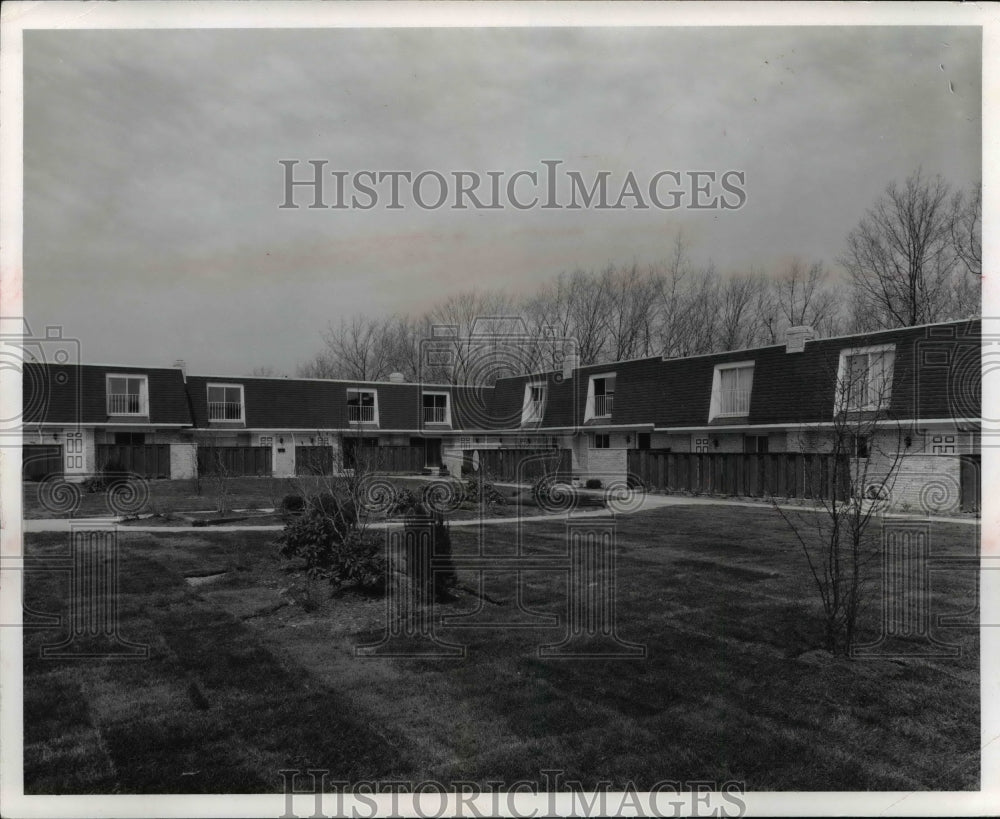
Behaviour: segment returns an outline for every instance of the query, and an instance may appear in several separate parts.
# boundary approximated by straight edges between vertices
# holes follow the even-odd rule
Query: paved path
[[[653,494],[645,496],[636,508],[619,509],[617,514],[633,514],[676,506],[731,506],[763,510],[772,508],[769,504],[725,499]],[[281,531],[284,527],[280,524],[259,525],[231,524],[201,527],[186,525],[171,526],[138,524],[122,525],[121,531],[174,533],[178,532],[193,533],[253,531]],[[116,518],[103,518],[47,519],[25,520],[23,529],[26,533],[49,532],[68,532],[83,525],[108,526],[118,522]],[[961,516],[922,516],[897,513],[884,513],[883,518],[976,525],[980,522],[978,518]],[[507,517],[457,520],[449,521],[452,527],[466,527],[482,525],[509,525],[519,522],[517,518]],[[564,513],[521,517],[520,523],[557,522],[567,519]],[[824,513],[822,508],[810,506],[780,504],[780,509],[787,511],[813,513]],[[606,509],[574,512],[572,519],[607,517],[611,512]],[[401,526],[403,521],[388,521],[369,524],[367,528],[378,529]],[[598,489],[592,494],[600,494]]]

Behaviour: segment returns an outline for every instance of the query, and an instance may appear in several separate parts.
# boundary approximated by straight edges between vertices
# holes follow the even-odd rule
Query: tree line
[[[929,178],[918,169],[902,183],[892,182],[847,237],[843,254],[835,260],[845,274],[836,276],[822,260],[793,259],[778,271],[751,270],[723,277],[711,262],[697,262],[683,236],[677,237],[667,258],[654,264],[608,264],[601,269],[563,271],[531,293],[518,297],[501,290],[471,290],[450,296],[421,315],[372,316],[357,314],[325,328],[322,350],[297,370],[300,377],[384,380],[397,371],[410,380],[487,381],[506,374],[558,368],[563,350],[548,339],[574,337],[579,364],[584,365],[658,355],[678,357],[780,343],[789,326],[811,325],[820,337],[922,324],[972,316],[980,311],[981,243],[981,187],[958,191],[939,176]],[[436,334],[435,348],[446,347],[450,355],[434,364],[422,350]],[[495,355],[484,354],[484,343],[469,337],[474,331],[494,337]],[[516,317],[520,320],[499,319],[483,321],[484,317]],[[503,344],[505,335],[517,339],[515,344]]]

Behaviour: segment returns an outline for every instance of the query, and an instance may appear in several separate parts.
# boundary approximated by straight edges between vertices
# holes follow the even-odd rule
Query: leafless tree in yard
[[[849,356],[841,369],[836,362],[827,362],[831,370],[838,369],[833,424],[803,430],[804,441],[825,443],[819,450],[829,457],[829,469],[812,472],[806,490],[819,509],[799,510],[784,505],[780,498],[772,498],[772,504],[794,533],[808,565],[823,608],[824,647],[834,654],[849,654],[858,639],[859,618],[872,596],[872,587],[877,580],[880,552],[880,518],[896,480],[905,448],[903,428],[888,415],[893,367],[890,355],[885,353]]]
[[[912,326],[952,318],[954,305],[953,293],[954,279],[962,268],[953,237],[954,209],[950,186],[939,176],[929,179],[919,170],[909,176],[902,185],[893,181],[848,237],[847,249],[840,261],[848,272],[856,294],[856,310],[873,317],[881,327]]]

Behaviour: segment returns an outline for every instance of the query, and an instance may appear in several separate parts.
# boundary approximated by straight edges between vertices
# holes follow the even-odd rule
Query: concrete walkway
[[[613,512],[616,514],[635,514],[669,507],[702,506],[727,506],[764,510],[773,508],[771,504],[725,499],[653,494],[644,496],[639,504],[628,504]],[[255,531],[282,531],[283,524],[258,525],[233,524],[199,527],[189,525],[167,526],[144,525],[140,524],[121,525],[121,531],[176,533],[180,532],[193,533]],[[66,532],[86,526],[109,526],[119,523],[118,519],[110,517],[24,520],[23,528],[24,533],[53,532]],[[516,523],[557,522],[566,520],[567,514],[549,514],[520,517],[499,517],[449,521],[451,527],[466,527],[484,525],[511,525]],[[880,518],[974,525],[981,523],[979,518],[961,516],[924,516],[900,513],[883,513]],[[823,513],[823,509],[815,506],[778,504],[779,509],[790,512]],[[607,517],[612,513],[611,509],[590,510],[572,513],[572,519]],[[402,521],[383,521],[369,524],[367,528],[377,530],[404,525]],[[584,494],[602,495],[601,490],[590,490]]]

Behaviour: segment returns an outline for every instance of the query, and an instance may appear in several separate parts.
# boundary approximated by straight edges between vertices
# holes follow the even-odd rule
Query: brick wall
[[[175,443],[170,445],[170,479],[193,479],[197,472],[197,445],[192,442],[186,443]]]

